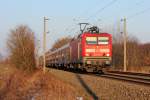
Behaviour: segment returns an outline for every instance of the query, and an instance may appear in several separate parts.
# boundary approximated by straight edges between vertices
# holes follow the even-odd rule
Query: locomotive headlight
[[[106,56],[109,56],[109,54],[106,54]]]
[[[111,50],[107,49],[100,49],[100,52],[107,52],[107,53]]]
[[[89,54],[86,54],[86,56],[89,56]]]
[[[86,49],[86,52],[95,52],[95,49]]]

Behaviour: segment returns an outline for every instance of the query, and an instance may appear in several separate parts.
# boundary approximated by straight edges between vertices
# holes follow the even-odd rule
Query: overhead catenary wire
[[[108,7],[109,7],[115,3],[115,2],[119,0],[113,0],[100,9],[94,14],[89,17],[89,20],[92,16],[93,18],[95,14],[96,15],[104,10]],[[134,5],[137,6],[135,5],[140,5],[144,3],[145,1],[143,1],[143,0],[138,2]],[[112,17],[108,17],[105,19],[110,20],[108,19]],[[129,8],[127,9],[131,9],[133,8]]]
[[[91,10],[95,9],[95,8],[100,6],[99,3],[96,3],[96,5],[93,5],[91,8],[91,6],[81,13],[81,15],[87,15],[87,12],[88,14],[91,9],[93,9]],[[106,0],[98,0],[102,2]]]
[[[112,0],[112,1],[108,3],[105,5],[94,14],[95,15],[98,13],[99,13],[104,10],[108,7],[115,3],[117,0]],[[93,17],[95,17],[92,15],[88,17],[87,20],[88,20]],[[71,29],[72,32],[74,29]],[[70,25],[67,27],[71,26],[73,25]]]
[[[136,2],[134,6],[138,6],[144,3],[146,1],[141,0],[141,1]],[[110,23],[111,19],[109,19],[113,17],[110,16],[106,18],[105,17],[105,21],[109,21]],[[110,3],[110,4],[114,4],[116,1],[115,0],[111,2]],[[128,10],[132,9],[132,8],[133,6],[127,9]],[[112,3],[112,2],[113,2],[114,3]]]
[[[115,2],[119,1],[117,0],[113,0],[111,1],[105,5],[96,12],[87,18],[86,20],[88,20],[94,17],[98,14],[105,10],[107,8],[108,8],[114,4],[115,4]],[[150,9],[149,7],[148,9],[146,9],[140,12],[138,12],[126,18],[128,19],[126,20],[131,19],[136,16],[146,12],[146,11]],[[145,1],[140,1],[135,4],[135,5],[139,5],[143,3]],[[70,32],[72,32],[73,31],[75,27],[73,28],[69,28],[68,31]],[[74,25],[70,25],[67,27],[71,27],[70,26],[72,27]],[[109,19],[108,17],[107,20]],[[69,30],[70,30],[71,31],[69,31]]]
[[[138,16],[143,14],[147,12],[148,11],[150,11],[150,7],[148,8],[147,8],[139,12],[137,12],[127,17],[127,20],[131,19]]]
[[[93,17],[99,13],[103,11],[107,8],[114,4],[116,1],[119,1],[117,0],[112,0],[112,1],[105,5],[96,12],[90,16],[89,16],[88,20]]]
[[[150,10],[150,8],[147,8],[139,12],[137,12],[133,14],[126,17],[126,20],[129,20],[133,18],[138,16],[139,15],[143,14]],[[138,6],[144,3],[146,1],[140,1],[136,3],[135,2],[135,6]],[[107,19],[108,22],[110,17],[106,17],[108,18],[104,18]],[[133,9],[131,7],[127,9]],[[132,7],[133,7],[133,6],[132,5]]]
[[[112,1],[108,3],[98,10],[96,13],[88,17],[86,20],[88,20],[93,17],[95,17],[93,15],[95,15],[99,13],[109,7],[114,4],[117,0],[112,0]],[[70,26],[74,26],[72,25],[70,25],[67,27],[68,28],[63,31],[67,31],[71,32],[75,29],[74,28],[69,31],[68,29]]]

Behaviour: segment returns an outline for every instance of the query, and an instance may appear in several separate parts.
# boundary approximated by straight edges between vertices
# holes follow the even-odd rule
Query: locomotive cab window
[[[97,44],[97,37],[86,37],[86,43],[89,44]]]
[[[98,44],[104,44],[104,45],[109,43],[109,38],[107,37],[98,37]]]

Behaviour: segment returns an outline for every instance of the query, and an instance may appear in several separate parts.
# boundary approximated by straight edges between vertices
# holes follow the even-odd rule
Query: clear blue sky
[[[150,1],[148,0],[117,0],[111,5],[109,5],[102,10],[100,11],[103,7],[113,1],[114,0],[1,0],[0,3],[0,38],[1,36],[0,45],[0,52],[2,52],[6,51],[6,40],[8,36],[10,29],[14,29],[17,25],[22,24],[28,25],[35,33],[36,37],[42,41],[43,25],[43,16],[48,16],[50,19],[48,24],[48,28],[50,32],[47,36],[47,42],[48,42],[47,46],[49,49],[56,39],[69,35],[74,36],[75,32],[79,30],[77,23],[82,22],[89,22],[92,24],[97,25],[102,27],[104,31],[110,31],[109,27],[117,28],[117,20],[118,20],[125,16],[126,17],[131,16],[146,9],[150,8]],[[145,12],[134,17],[129,18],[129,20],[127,20],[127,24],[128,32],[133,35],[137,37],[141,42],[150,42],[150,30],[149,26],[150,20],[149,21],[150,15],[150,9],[146,11]]]

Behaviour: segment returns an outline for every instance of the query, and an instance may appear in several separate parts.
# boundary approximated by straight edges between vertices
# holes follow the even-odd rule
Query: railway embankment
[[[49,69],[49,72],[53,74],[55,76],[59,78],[64,81],[68,82],[69,83],[75,87],[78,87],[81,94],[84,94],[84,96],[83,98],[90,100],[91,100],[91,98],[95,99],[106,100],[149,100],[150,98],[150,86],[146,85],[138,84],[127,81],[113,79],[111,78],[100,77],[92,75],[81,74],[77,73],[68,72],[60,70],[53,69]]]

